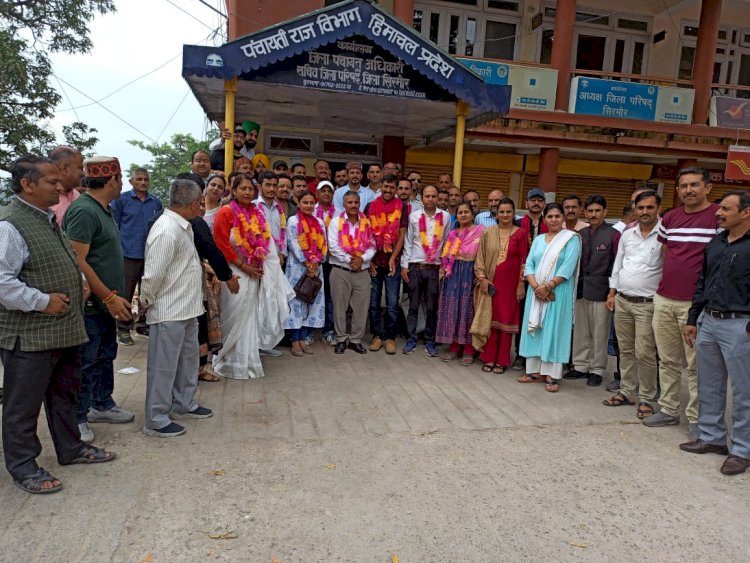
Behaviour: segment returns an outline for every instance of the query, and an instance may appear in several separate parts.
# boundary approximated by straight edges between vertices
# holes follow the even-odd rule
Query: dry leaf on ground
[[[224,476],[225,474],[225,470],[221,469],[215,469],[211,471],[208,473],[212,476]]]
[[[219,539],[223,540],[228,539],[234,539],[238,537],[237,533],[233,531],[227,531],[229,532],[208,533],[209,538],[214,539]]]
[[[336,464],[330,463],[328,465],[327,463],[324,467],[331,470],[336,468]]]

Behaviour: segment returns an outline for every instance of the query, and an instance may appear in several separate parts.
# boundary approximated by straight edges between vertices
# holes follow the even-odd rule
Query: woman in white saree
[[[222,377],[237,379],[263,378],[264,372],[258,349],[273,349],[284,336],[283,324],[290,312],[289,302],[295,295],[281,268],[277,250],[270,233],[270,228],[261,210],[254,205],[255,190],[250,175],[240,174],[232,179],[232,201],[218,211],[214,223],[214,235],[216,244],[224,254],[233,271],[240,279],[238,294],[222,291],[220,299],[221,321],[224,338],[223,347],[213,360],[213,371]],[[276,182],[276,176],[272,173],[264,173],[266,182]]]

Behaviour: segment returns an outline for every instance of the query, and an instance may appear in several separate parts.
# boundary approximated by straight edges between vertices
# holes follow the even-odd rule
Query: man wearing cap
[[[91,288],[91,295],[86,303],[84,320],[89,341],[81,349],[82,382],[78,396],[78,423],[82,439],[89,442],[95,438],[87,422],[127,423],[133,420],[134,414],[119,408],[113,399],[114,381],[113,363],[117,353],[116,320],[131,320],[131,303],[120,295],[124,292],[124,261],[118,230],[109,204],[121,194],[122,176],[119,161],[112,157],[96,156],[84,162],[85,183],[89,189],[70,206],[64,217],[62,225],[76,253],[77,261]]]
[[[337,189],[334,194],[333,203],[337,211],[344,211],[344,195],[350,191],[358,194],[360,202],[360,211],[363,211],[368,204],[375,199],[375,195],[371,189],[361,185],[362,175],[362,163],[351,161],[346,164],[348,184]]]
[[[63,189],[60,193],[59,202],[51,207],[55,214],[58,225],[60,225],[64,215],[71,203],[81,195],[77,189],[81,184],[83,177],[83,156],[77,149],[67,146],[57,146],[50,151],[48,156],[58,167],[60,174],[60,183]]]
[[[32,494],[54,493],[62,489],[62,483],[35,462],[42,449],[37,433],[39,414],[43,403],[52,440],[59,464],[105,462],[114,459],[115,454],[82,443],[75,421],[76,394],[80,381],[80,346],[87,339],[83,319],[84,284],[72,248],[57,225],[51,207],[59,200],[60,174],[54,162],[44,157],[26,156],[14,161],[11,170],[14,196],[0,223],[0,357],[3,363],[5,392],[2,411],[2,436],[5,464],[16,486]]]
[[[225,141],[233,139],[234,157],[236,159],[242,156],[252,160],[255,155],[255,148],[260,129],[260,125],[252,121],[245,121],[240,124],[236,125],[233,133],[228,129],[224,129],[220,138],[212,142],[209,147],[212,152],[212,168],[215,170],[224,170],[224,155]],[[218,151],[215,163],[213,151]]]
[[[161,201],[149,192],[150,180],[148,171],[143,168],[137,168],[130,173],[129,181],[132,187],[130,191],[125,192],[111,204],[113,216],[119,230],[122,250],[124,257],[125,283],[124,298],[132,302],[136,286],[140,284],[144,266],[144,249],[150,221],[162,211]],[[125,346],[134,345],[130,332],[134,325],[133,321],[117,321],[118,331],[118,343]],[[138,334],[149,336],[145,315],[141,313],[135,323],[135,329]]]
[[[325,320],[323,330],[323,336],[326,343],[334,346],[336,342],[334,324],[333,302],[332,300],[329,280],[330,280],[331,265],[328,254],[324,259],[323,266],[325,301]],[[317,191],[318,201],[315,207],[314,215],[323,222],[327,233],[332,219],[335,213],[335,209],[332,203],[333,195],[333,184],[328,180],[321,180],[317,186]]]
[[[283,160],[278,160],[273,162],[272,167],[273,172],[279,175],[283,174],[287,175],[289,169],[287,163]]]

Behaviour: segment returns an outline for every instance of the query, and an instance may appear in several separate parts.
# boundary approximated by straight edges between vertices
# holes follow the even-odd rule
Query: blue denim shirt
[[[121,245],[124,257],[143,261],[149,221],[162,210],[162,204],[159,199],[148,193],[145,200],[141,201],[134,189],[121,194],[119,198],[111,203],[113,216],[119,228]]]

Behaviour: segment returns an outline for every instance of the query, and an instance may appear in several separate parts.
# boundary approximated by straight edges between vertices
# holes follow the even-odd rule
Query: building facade
[[[538,185],[553,198],[575,193],[582,197],[602,192],[610,202],[611,215],[617,215],[635,186],[647,183],[663,191],[666,207],[675,204],[674,178],[677,168],[698,163],[712,171],[715,198],[738,185],[723,178],[728,145],[750,141],[750,103],[745,110],[745,99],[750,97],[750,2],[743,0],[657,0],[621,6],[606,0],[380,0],[379,5],[413,27],[418,33],[489,81],[513,86],[511,109],[506,116],[486,123],[467,124],[460,185],[484,192],[500,187],[520,203],[529,189]],[[300,132],[290,123],[264,123],[263,116],[241,116],[263,123],[262,146],[271,155],[310,162],[323,152],[335,161],[357,156],[364,161],[398,160],[406,170],[418,169],[426,181],[435,182],[439,173],[453,171],[455,138],[445,133],[411,146],[396,135],[379,137],[356,131],[331,138],[325,130]],[[227,0],[229,40],[337,3],[321,0],[282,2],[267,0]]]

